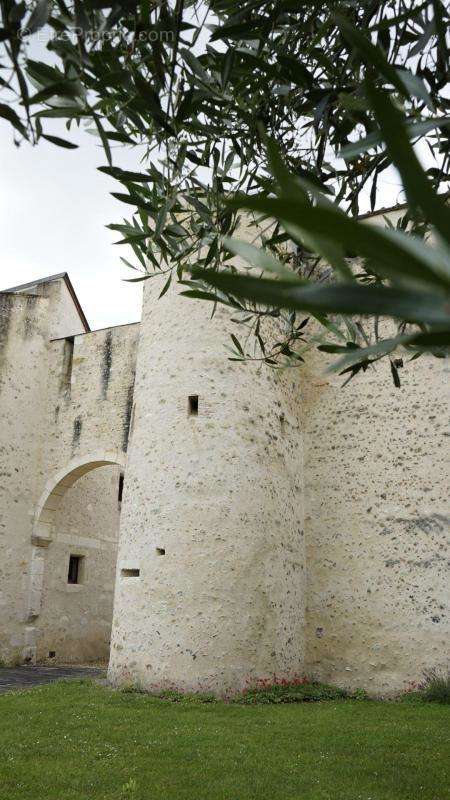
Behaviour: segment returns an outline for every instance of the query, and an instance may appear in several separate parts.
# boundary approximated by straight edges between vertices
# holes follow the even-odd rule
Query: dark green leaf
[[[27,137],[27,133],[25,128],[19,117],[15,111],[9,106],[5,104],[0,104],[0,117],[2,117],[12,124],[14,128],[20,132],[24,137]]]
[[[448,290],[450,285],[450,276],[445,275],[414,253],[413,244],[423,249],[422,243],[414,242],[413,237],[375,227],[365,223],[361,223],[351,219],[336,209],[330,208],[312,207],[300,201],[295,202],[293,198],[287,199],[242,196],[230,202],[231,207],[244,207],[265,213],[269,216],[318,235],[318,244],[325,231],[328,240],[337,242],[347,249],[371,260],[380,274],[395,278],[410,278]]]
[[[372,44],[365,34],[358,30],[340,13],[335,13],[334,17],[343,34],[345,39],[358,51],[358,53],[384,77],[388,83],[393,85],[402,95],[408,97],[408,92],[395,67],[388,63],[381,49]]]
[[[329,286],[305,285],[239,275],[226,272],[205,271],[194,267],[192,273],[194,278],[202,280],[212,286],[239,298],[243,298],[272,307],[277,307],[303,311],[366,315],[386,315],[413,322],[445,324],[450,322],[450,304],[440,296],[429,293],[383,287],[367,286],[355,284],[340,284]]]
[[[390,364],[391,372],[393,378],[394,384],[397,388],[401,388],[401,384],[397,368],[395,364],[392,360],[390,360]]]
[[[92,110],[91,112],[99,135],[102,142],[106,157],[110,166],[112,166],[112,159],[111,150],[109,145],[108,138],[104,129],[100,118],[98,114]]]
[[[192,299],[198,299],[211,301],[217,303],[218,298],[214,294],[199,290],[186,290],[180,293],[180,294],[184,296],[188,297]]]
[[[53,97],[64,98],[73,98],[81,95],[80,85],[72,81],[62,81],[53,85],[49,85],[39,91],[34,95],[29,98],[29,103],[30,105],[44,102]]]
[[[172,273],[170,273],[168,278],[165,283],[159,295],[159,299],[163,297],[165,295],[169,288],[171,284],[172,278]]]
[[[26,27],[30,34],[34,33],[46,24],[50,15],[50,2],[47,0],[38,0],[34,9],[26,25]]]
[[[348,160],[354,159],[362,153],[367,151],[383,142],[383,135],[379,132],[373,132],[366,137],[348,145],[344,146],[338,155]],[[408,136],[411,139],[422,136],[434,129],[450,125],[450,117],[445,117],[441,118],[435,118],[418,122],[409,122],[404,125]]]
[[[42,134],[42,138],[43,138],[53,144],[67,149],[74,149],[78,148],[78,145],[71,142],[60,137],[47,134]]]
[[[116,179],[125,184],[133,182],[136,183],[144,183],[151,182],[152,178],[147,174],[140,173],[123,170],[117,167],[99,167],[98,170]]]
[[[367,82],[366,90],[391,157],[401,176],[406,194],[412,209],[422,211],[428,219],[430,223],[434,225],[444,240],[450,245],[450,210],[446,205],[436,194],[420,164],[410,143],[405,128],[403,116],[384,93],[377,90],[372,83]]]
[[[241,355],[244,356],[244,352],[240,343],[236,336],[234,334],[230,334],[232,340],[236,348]]]

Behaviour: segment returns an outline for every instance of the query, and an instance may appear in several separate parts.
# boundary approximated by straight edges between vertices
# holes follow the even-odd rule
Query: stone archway
[[[36,661],[38,631],[37,622],[41,613],[44,582],[45,560],[46,550],[55,538],[55,522],[60,504],[65,494],[81,477],[94,470],[101,467],[112,465],[125,469],[126,456],[123,452],[116,450],[87,453],[70,461],[65,467],[57,471],[47,483],[37,504],[33,520],[31,539],[32,546],[26,607],[24,616],[26,625],[24,658],[28,663]]]
[[[33,522],[32,545],[45,547],[52,541],[53,533],[54,516],[63,495],[81,476],[101,466],[116,465],[124,469],[126,458],[123,452],[117,450],[113,451],[104,451],[86,454],[70,461],[66,467],[58,471],[47,483],[38,502]]]

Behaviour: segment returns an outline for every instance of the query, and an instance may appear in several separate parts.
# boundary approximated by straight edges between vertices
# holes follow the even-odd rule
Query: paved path
[[[106,674],[105,669],[90,667],[50,666],[21,666],[14,668],[0,668],[0,694],[15,689],[31,688],[36,685],[45,684],[64,678],[104,678]]]

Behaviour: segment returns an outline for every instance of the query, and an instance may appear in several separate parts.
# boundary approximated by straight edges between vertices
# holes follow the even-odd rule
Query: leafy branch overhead
[[[228,249],[247,260],[253,266],[259,266],[263,272],[277,272],[277,280],[240,274],[235,271],[216,271],[194,268],[193,275],[200,283],[240,299],[252,300],[260,304],[316,314],[335,313],[346,315],[388,316],[420,326],[420,332],[397,336],[364,348],[332,345],[318,347],[328,352],[345,352],[346,356],[339,366],[356,363],[355,369],[367,365],[369,357],[386,355],[401,345],[417,352],[428,350],[442,356],[450,346],[450,209],[445,200],[434,194],[405,134],[406,129],[402,119],[387,96],[368,83],[367,89],[382,136],[391,146],[394,162],[401,175],[411,207],[427,214],[427,218],[441,246],[429,244],[407,232],[378,228],[349,218],[315,189],[309,192],[304,181],[286,172],[273,143],[269,143],[269,160],[278,185],[277,198],[264,195],[243,195],[230,201],[228,205],[264,215],[279,222],[289,233],[298,246],[303,247],[306,237],[315,237],[315,250],[333,266],[338,276],[343,253],[350,247],[366,262],[365,279],[371,270],[375,280],[370,284],[359,282],[351,272],[346,272],[339,283],[322,285],[296,277],[280,264],[266,263],[259,253],[249,252],[246,243],[231,240],[227,242]],[[389,279],[389,285],[383,284],[383,279]]]
[[[415,357],[425,350],[441,357],[449,348],[450,227],[448,206],[442,196],[448,188],[450,131],[448,9],[443,0],[356,0],[307,0],[291,3],[269,0],[243,0],[116,2],[43,0],[28,2],[0,1],[0,122],[10,125],[15,143],[46,141],[58,147],[77,149],[77,127],[88,126],[98,137],[108,164],[100,168],[121,187],[112,194],[123,203],[130,218],[110,226],[133,254],[123,259],[139,281],[164,274],[162,294],[178,279],[186,295],[230,306],[237,329],[232,338],[233,359],[258,359],[274,366],[300,365],[309,346],[316,346],[337,357],[336,367],[353,375],[387,354],[395,384],[399,385],[397,348]],[[380,176],[393,164],[400,174],[407,204],[394,229],[387,220],[385,228],[356,219],[367,196],[372,210],[377,206]],[[117,147],[136,148],[136,170],[122,170],[117,163]],[[383,338],[380,316],[394,319],[394,330]],[[233,267],[236,254],[253,269],[248,274]],[[237,239],[245,215],[251,242]],[[270,340],[271,320],[278,319],[279,341]],[[312,333],[311,316],[316,318],[322,336]],[[420,166],[417,145],[430,166]]]

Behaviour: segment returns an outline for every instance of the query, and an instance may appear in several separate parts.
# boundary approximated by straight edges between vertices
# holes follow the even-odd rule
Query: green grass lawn
[[[289,705],[245,706],[218,703],[201,705],[171,703],[142,695],[113,692],[89,682],[63,682],[27,691],[0,695],[0,800],[94,800],[130,798],[134,800],[385,800],[445,800],[450,797],[449,709],[438,705],[343,701]]]

